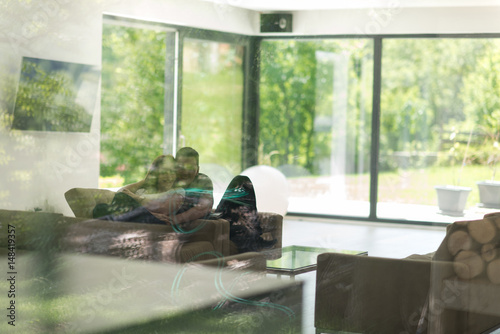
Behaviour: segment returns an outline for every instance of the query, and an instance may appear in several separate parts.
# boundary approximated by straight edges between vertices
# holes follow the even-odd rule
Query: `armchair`
[[[448,226],[446,235],[436,252],[424,255],[415,255],[402,259],[386,258],[329,253],[318,255],[317,268],[315,312],[315,325],[317,333],[328,333],[340,331],[372,333],[470,334],[489,333],[500,326],[500,214],[488,214],[483,219],[471,221],[458,221]]]
[[[335,253],[325,253],[319,255],[317,261],[316,295],[315,302],[315,321],[316,333],[335,333],[339,331],[345,332],[385,334],[390,333],[427,333],[423,330],[426,324],[420,322],[425,311],[430,286],[431,268],[430,261],[425,261],[409,259],[396,259]]]

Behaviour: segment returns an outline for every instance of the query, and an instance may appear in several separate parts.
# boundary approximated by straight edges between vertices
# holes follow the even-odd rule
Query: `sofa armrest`
[[[9,231],[15,231],[15,245],[16,249],[30,250],[45,249],[58,250],[60,237],[65,233],[66,228],[76,222],[81,221],[77,218],[71,217],[66,217],[59,213],[41,212],[13,210],[1,210],[0,211],[0,247],[7,247],[9,239],[8,237]]]
[[[283,225],[283,216],[275,213],[263,212],[258,213],[261,222],[262,234],[262,238],[265,240],[277,240],[276,244],[271,248],[273,250],[271,258],[276,259],[281,257]]]
[[[104,189],[86,188],[73,188],[68,190],[64,195],[67,202],[76,217],[93,218],[93,210],[96,205],[102,203],[111,203],[116,193],[116,192],[109,190]]]
[[[281,235],[283,220],[283,216],[280,215],[275,213],[267,212],[260,212],[259,211],[258,216],[260,220],[263,233],[269,232],[277,235]]]

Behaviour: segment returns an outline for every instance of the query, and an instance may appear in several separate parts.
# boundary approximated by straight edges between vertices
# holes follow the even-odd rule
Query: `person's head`
[[[151,166],[146,177],[147,183],[149,187],[154,187],[156,191],[162,192],[167,190],[171,188],[176,178],[176,171],[175,160],[172,155],[163,155],[156,157]]]
[[[186,184],[188,184],[192,182],[198,174],[199,170],[199,155],[197,151],[190,147],[183,147],[177,151],[176,158],[176,165],[177,181]]]

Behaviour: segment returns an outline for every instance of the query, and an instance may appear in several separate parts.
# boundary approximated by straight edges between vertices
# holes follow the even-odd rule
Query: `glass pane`
[[[143,178],[153,159],[163,153],[164,101],[165,68],[166,54],[165,48],[166,38],[166,32],[149,29],[142,29],[108,24],[104,24],[103,29],[103,53],[101,105],[101,162],[100,171],[101,177],[100,186],[105,187],[116,187],[138,181]]]
[[[190,146],[196,149],[200,155],[200,172],[209,175],[214,183],[214,197],[221,195],[231,178],[241,172],[242,142],[243,74],[243,68],[244,46],[189,38],[184,40],[183,49],[182,102],[181,128],[179,146]]]
[[[500,41],[492,39],[389,39],[383,41],[383,55],[382,74],[380,160],[378,216],[383,218],[451,222],[461,219],[480,219],[488,210],[481,202],[476,182],[491,179],[494,173],[493,167],[499,157],[498,141],[500,116],[499,112],[500,74]],[[446,192],[454,194],[455,198],[448,202],[441,194]],[[459,192],[452,187],[460,187],[466,192]],[[443,191],[436,186],[447,186]]]
[[[262,46],[260,95],[260,153],[260,163],[272,166],[280,170],[286,176],[290,186],[289,212],[354,216],[369,216],[369,180],[373,63],[373,43],[369,40],[348,39],[344,40],[324,40],[281,40],[263,41]]]
[[[365,251],[334,249],[318,247],[311,247],[294,245],[281,248],[282,254],[280,258],[272,260],[267,260],[266,263],[267,269],[274,269],[274,272],[282,271],[284,273],[300,269],[312,268],[316,268],[318,254],[327,253],[337,253],[355,255],[367,255],[367,251]]]

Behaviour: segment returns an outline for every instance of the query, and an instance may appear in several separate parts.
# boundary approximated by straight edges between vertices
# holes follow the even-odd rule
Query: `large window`
[[[362,219],[446,223],[461,219],[475,219],[500,207],[500,202],[486,203],[476,183],[493,179],[500,156],[499,140],[500,134],[500,41],[495,38],[438,37],[308,38],[261,38],[178,27],[152,27],[105,24],[103,34],[101,176],[119,176],[124,184],[141,178],[154,157],[162,153],[174,153],[180,146],[193,146],[200,154],[201,170],[212,178],[219,197],[231,178],[253,164],[272,165],[286,176],[290,189],[288,213]],[[465,191],[465,196],[450,202],[464,202],[464,209],[442,207],[441,186],[447,191],[456,186]]]
[[[175,27],[114,17],[105,18],[103,29],[101,125],[101,187],[118,187],[141,179],[154,158],[161,154],[174,154],[181,146],[191,146],[200,153],[201,171],[212,178],[219,196],[232,177],[242,171],[242,157],[243,119],[245,99],[244,71],[245,67],[246,38],[234,35]]]
[[[189,146],[194,148],[200,153],[200,172],[207,174],[212,180],[214,187],[214,204],[217,205],[231,179],[242,171],[243,108],[244,104],[244,65],[245,47],[241,44],[217,41],[207,39],[183,38],[182,75],[182,95],[179,137],[179,146]]]
[[[182,97],[182,109],[179,141],[180,146],[190,146],[197,149],[200,154],[200,161],[205,164],[218,164],[236,174],[241,172],[241,155],[243,102],[244,92],[244,74],[243,69],[244,47],[240,45],[190,38],[185,38],[183,44]]]
[[[500,89],[499,40],[490,38],[378,38],[380,44],[374,44],[371,39],[308,39],[263,40],[261,51],[259,141],[259,163],[275,166],[287,176],[291,191],[289,213],[357,217],[385,220],[432,222],[452,222],[458,219],[476,219],[499,207],[500,203],[486,203],[476,183],[494,178],[497,163],[500,159],[499,139],[500,133]],[[452,192],[455,198],[450,201],[441,196],[445,192]],[[375,53],[381,55],[380,62],[376,61]],[[372,115],[377,122],[372,129]],[[372,101],[380,101],[380,105],[372,105]],[[378,157],[377,161],[370,161],[370,157]]]
[[[165,102],[166,62],[173,57],[173,50],[166,50],[167,40],[172,32],[162,28],[139,26],[131,23],[121,24],[117,21],[106,20],[103,29],[101,112],[101,187],[115,187],[141,180],[154,158],[164,152],[165,146],[164,128],[165,124]]]
[[[459,216],[479,218],[486,212],[481,207],[476,182],[491,179],[493,159],[498,152],[494,146],[498,139],[500,115],[498,94],[500,87],[499,57],[500,41],[493,39],[477,39],[453,38],[423,39],[383,39],[380,137],[380,145],[378,203],[378,217],[427,221],[439,221],[452,222]],[[458,186],[464,189],[467,198],[463,212],[458,208],[437,207],[438,202],[436,186]]]
[[[289,212],[353,216],[369,216],[370,149],[373,73],[373,44],[371,40],[359,39],[323,40],[267,40],[262,42],[261,49],[260,107],[259,130],[259,162],[276,167],[287,177],[290,187]]]

